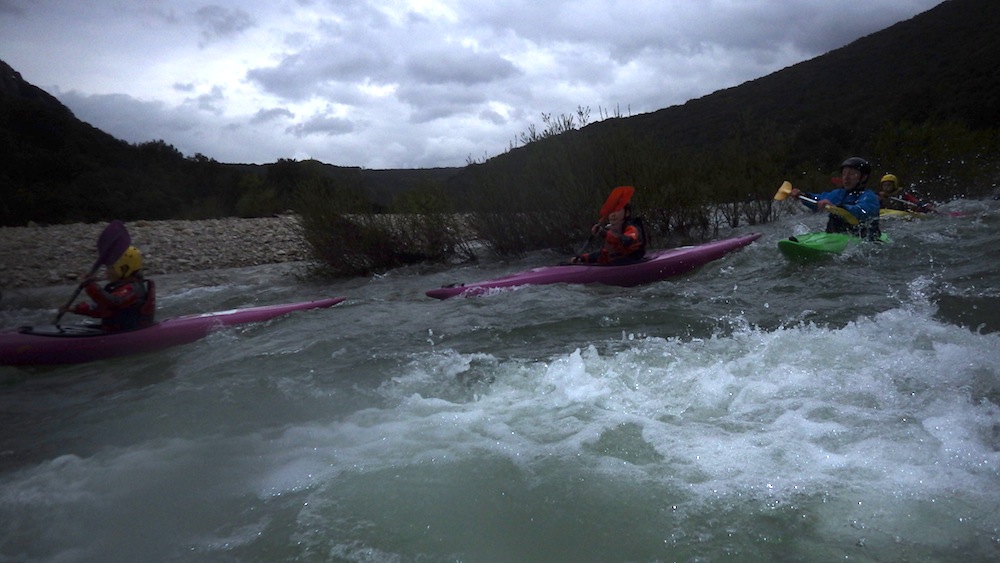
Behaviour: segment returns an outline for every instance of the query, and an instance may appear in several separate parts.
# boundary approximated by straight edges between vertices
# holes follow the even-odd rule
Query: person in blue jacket
[[[841,186],[831,191],[820,193],[804,193],[807,197],[814,199],[815,203],[802,200],[804,205],[815,211],[821,211],[830,206],[837,206],[846,210],[858,220],[858,225],[852,225],[836,214],[830,213],[826,228],[827,233],[847,233],[876,241],[881,235],[879,221],[880,202],[877,194],[866,187],[872,168],[868,161],[859,157],[850,157],[841,164]],[[794,187],[789,194],[796,198],[804,192]]]

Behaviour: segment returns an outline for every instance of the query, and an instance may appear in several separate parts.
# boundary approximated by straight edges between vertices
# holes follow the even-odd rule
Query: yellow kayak
[[[880,209],[880,218],[898,218],[908,220],[916,218],[927,218],[934,215],[931,213],[926,213],[903,210],[887,209]]]

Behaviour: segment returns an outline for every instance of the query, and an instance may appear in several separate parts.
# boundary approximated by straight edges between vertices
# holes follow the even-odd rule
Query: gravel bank
[[[309,260],[311,255],[295,216],[247,219],[230,218],[193,221],[138,221],[126,224],[134,245],[143,251],[146,275],[250,266],[274,263]],[[71,283],[90,268],[97,257],[96,242],[107,223],[46,226],[0,227],[0,289],[41,285],[54,285]]]

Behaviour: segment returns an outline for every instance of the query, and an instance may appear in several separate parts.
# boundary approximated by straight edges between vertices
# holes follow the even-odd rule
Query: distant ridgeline
[[[769,199],[782,179],[794,176],[803,186],[824,187],[840,161],[849,154],[869,157],[878,173],[890,171],[935,199],[947,198],[998,174],[1000,103],[1000,2],[989,0],[950,0],[924,13],[821,56],[752,81],[675,106],[636,116],[616,116],[530,139],[528,143],[464,167],[421,170],[373,170],[283,159],[268,165],[224,164],[203,155],[185,156],[163,139],[135,145],[121,141],[79,120],[57,99],[23,80],[18,72],[0,60],[0,190],[0,225],[88,221],[272,215],[327,199],[339,204],[323,213],[346,214],[464,211],[497,240],[496,246],[516,252],[562,240],[594,220],[593,211],[613,185],[637,185],[636,205],[644,210],[653,231],[665,235],[690,231],[706,221],[697,211],[706,204]],[[525,225],[511,224],[510,213],[526,219]]]

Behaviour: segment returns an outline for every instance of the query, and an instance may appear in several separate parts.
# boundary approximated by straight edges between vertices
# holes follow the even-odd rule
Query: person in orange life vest
[[[898,179],[894,174],[887,174],[882,177],[880,185],[879,197],[882,208],[909,211],[915,211],[925,213],[932,213],[936,212],[934,203],[922,200],[913,194],[901,190]]]
[[[106,273],[109,283],[102,287],[94,278],[87,278],[84,282],[84,290],[94,303],[81,302],[62,311],[101,319],[101,328],[110,331],[124,331],[153,325],[155,313],[155,285],[153,281],[144,279],[141,272],[143,265],[142,253],[135,247],[131,245],[115,263],[108,267]]]
[[[645,233],[640,219],[632,217],[631,204],[625,201],[621,206],[610,213],[606,224],[597,224],[592,227],[592,234],[604,240],[604,244],[600,252],[584,253],[576,256],[570,261],[574,264],[588,263],[607,264],[614,264],[632,262],[639,260],[644,256],[646,241]]]

